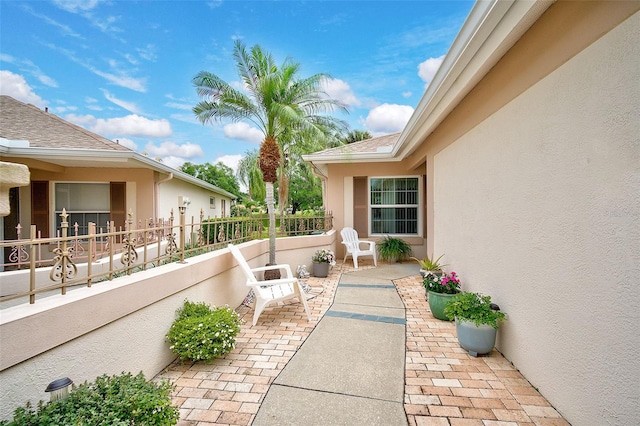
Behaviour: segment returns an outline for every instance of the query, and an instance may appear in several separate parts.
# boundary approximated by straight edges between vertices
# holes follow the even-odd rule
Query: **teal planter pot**
[[[441,320],[448,321],[448,319],[444,313],[444,309],[447,304],[451,298],[455,297],[455,294],[451,294],[437,293],[432,291],[428,291],[428,301],[431,312],[434,317]]]
[[[495,345],[497,330],[490,326],[482,323],[480,326],[476,326],[473,322],[456,319],[456,330],[459,343],[462,348],[468,351],[470,355],[476,357],[479,355],[490,353]]]

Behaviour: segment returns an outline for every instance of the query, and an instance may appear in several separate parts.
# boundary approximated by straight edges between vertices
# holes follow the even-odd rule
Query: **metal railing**
[[[125,229],[116,230],[113,222],[107,224],[106,230],[97,228],[95,223],[89,223],[87,235],[79,235],[77,223],[71,227],[73,235],[69,235],[68,215],[64,209],[61,215],[61,227],[56,238],[41,238],[34,224],[30,228],[29,238],[0,242],[0,252],[9,251],[9,262],[2,264],[6,272],[0,272],[0,303],[27,297],[30,303],[35,303],[36,295],[43,293],[59,292],[64,295],[70,287],[90,287],[98,282],[109,281],[120,276],[174,262],[185,262],[185,258],[225,247],[229,243],[267,238],[268,216],[264,214],[247,217],[205,218],[202,209],[198,221],[193,217],[187,222],[185,209],[180,207],[176,225],[173,208],[168,220],[141,222],[134,228],[133,212],[129,211]],[[279,236],[306,235],[328,231],[333,227],[332,213],[314,212],[315,214],[278,215],[276,226]]]

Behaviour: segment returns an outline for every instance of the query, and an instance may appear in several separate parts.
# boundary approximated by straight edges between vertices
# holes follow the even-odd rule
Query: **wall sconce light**
[[[58,379],[50,383],[45,390],[45,392],[51,392],[50,399],[51,402],[63,399],[67,397],[69,392],[69,386],[74,382],[67,377]]]

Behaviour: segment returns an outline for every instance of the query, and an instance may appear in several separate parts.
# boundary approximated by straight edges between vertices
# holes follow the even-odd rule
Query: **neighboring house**
[[[183,196],[191,200],[186,212],[188,222],[192,216],[198,221],[202,208],[205,218],[228,216],[235,195],[156,161],[62,119],[54,114],[3,95],[0,99],[0,161],[23,164],[29,167],[31,179],[30,186],[11,189],[11,215],[3,219],[4,240],[15,238],[15,227],[19,222],[23,228],[21,238],[28,238],[29,224],[35,224],[44,237],[53,237],[60,226],[60,214],[63,208],[69,213],[69,224],[79,223],[81,235],[86,233],[87,223],[91,221],[104,228],[108,221],[114,221],[116,228],[124,227],[131,210],[134,224],[168,218],[172,209],[178,215],[178,197]]]
[[[402,134],[381,138],[305,156],[326,183],[326,208],[333,211],[335,227],[354,226],[365,236],[374,237],[389,233],[408,238],[421,253],[445,254],[444,261],[461,276],[463,290],[489,293],[509,316],[499,331],[498,348],[571,424],[579,425],[601,424],[636,425],[640,416],[640,394],[638,390],[640,337],[640,55],[640,1],[538,2],[480,1],[472,11]],[[518,397],[516,378],[512,387],[504,390],[504,398]]]

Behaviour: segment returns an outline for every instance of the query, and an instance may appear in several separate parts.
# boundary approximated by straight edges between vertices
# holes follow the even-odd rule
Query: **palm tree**
[[[341,103],[328,97],[321,89],[321,84],[328,76],[320,73],[298,80],[297,75],[301,66],[287,58],[278,68],[271,55],[263,51],[259,45],[254,45],[248,52],[241,41],[236,41],[233,54],[236,64],[236,68],[244,86],[244,90],[237,90],[216,75],[202,70],[193,79],[198,95],[203,99],[192,109],[196,116],[203,124],[225,120],[250,122],[258,127],[266,136],[259,149],[259,164],[266,186],[266,199],[269,216],[269,262],[275,264],[275,239],[274,184],[278,177],[278,169],[282,169],[283,157],[277,141],[281,136],[288,140],[295,135],[320,139],[325,139],[327,130],[345,126],[333,117],[320,115],[338,108],[346,111],[346,107]]]
[[[355,129],[348,132],[342,139],[345,144],[349,144],[360,141],[372,138],[372,135],[367,131],[359,130]]]

